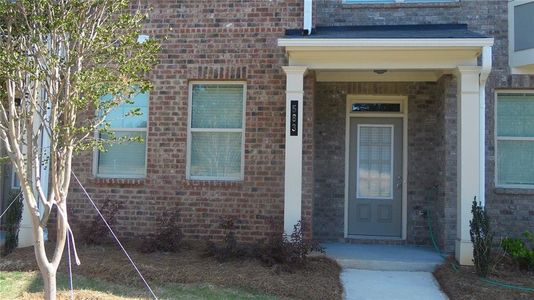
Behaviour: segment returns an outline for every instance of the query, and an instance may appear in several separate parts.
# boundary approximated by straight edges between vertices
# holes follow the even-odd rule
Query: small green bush
[[[524,240],[519,238],[506,238],[502,240],[501,245],[504,252],[511,256],[512,259],[516,262],[520,269],[525,270],[534,270],[534,236],[531,232],[527,231],[523,233]],[[530,249],[525,241],[525,240],[531,243]]]
[[[491,250],[493,238],[493,234],[490,227],[490,221],[486,211],[482,205],[476,201],[476,196],[472,204],[472,212],[473,218],[470,222],[470,233],[471,241],[473,244],[473,258],[476,274],[482,277],[487,277],[490,269],[491,261]]]
[[[6,212],[4,216],[5,240],[4,249],[3,247],[2,255],[5,256],[13,252],[18,245],[18,236],[20,227],[20,223],[22,218],[23,202],[23,197],[19,190],[14,190],[9,193],[8,198],[8,204],[13,203]]]

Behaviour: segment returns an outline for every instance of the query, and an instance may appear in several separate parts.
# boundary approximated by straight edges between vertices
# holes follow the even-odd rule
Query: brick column
[[[286,121],[285,144],[285,169],[284,202],[284,230],[288,235],[293,231],[293,227],[297,222],[301,220],[302,196],[302,160],[303,156],[302,145],[303,127],[302,129],[303,119],[303,113],[304,77],[307,67],[303,66],[284,66],[283,69],[286,74]]]
[[[471,207],[474,197],[480,198],[480,187],[484,174],[480,174],[480,127],[479,98],[480,88],[479,83],[480,67],[472,66],[467,67],[458,67],[456,71],[456,75],[458,83],[457,92],[457,127],[457,147],[458,151],[457,158],[457,230],[455,246],[455,257],[458,262],[463,265],[472,265],[473,253],[473,247],[470,239],[469,226],[469,222],[472,218],[471,211]]]

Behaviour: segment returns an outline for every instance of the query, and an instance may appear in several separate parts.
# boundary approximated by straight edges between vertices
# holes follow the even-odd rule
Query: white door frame
[[[403,163],[402,170],[403,178],[402,185],[403,189],[402,193],[401,240],[405,240],[407,233],[407,192],[408,140],[408,100],[407,96],[395,95],[347,95],[346,102],[346,119],[345,142],[345,187],[344,220],[344,237],[358,239],[358,238],[373,239],[400,239],[395,237],[369,236],[348,235],[348,228],[349,174],[350,152],[350,120],[355,117],[362,118],[368,117],[393,118],[402,118],[403,122]],[[401,112],[352,112],[352,103],[400,103]]]

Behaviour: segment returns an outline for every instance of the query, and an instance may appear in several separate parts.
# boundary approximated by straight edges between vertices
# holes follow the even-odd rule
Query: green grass
[[[203,284],[199,285],[167,284],[166,285],[153,287],[155,292],[159,299],[256,299],[260,300],[275,299],[274,297],[260,294],[246,292],[241,290],[216,287],[212,285]],[[38,272],[6,272],[0,271],[0,299],[17,299],[25,292],[33,293],[42,291],[42,280]],[[131,299],[148,298],[149,295],[147,290],[107,282],[96,279],[88,278],[78,275],[74,275],[74,283],[75,293],[80,290],[89,291],[96,291],[120,297],[124,299]],[[57,287],[58,291],[69,291],[69,284],[68,277],[62,275],[58,275]]]

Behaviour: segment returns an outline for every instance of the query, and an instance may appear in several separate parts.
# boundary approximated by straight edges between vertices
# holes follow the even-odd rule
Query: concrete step
[[[322,245],[325,249],[327,256],[337,261],[341,267],[349,269],[356,269],[386,271],[413,271],[432,272],[439,264],[443,263],[443,258],[436,252],[428,248],[409,246],[385,245],[364,245],[336,243],[326,243]]]

